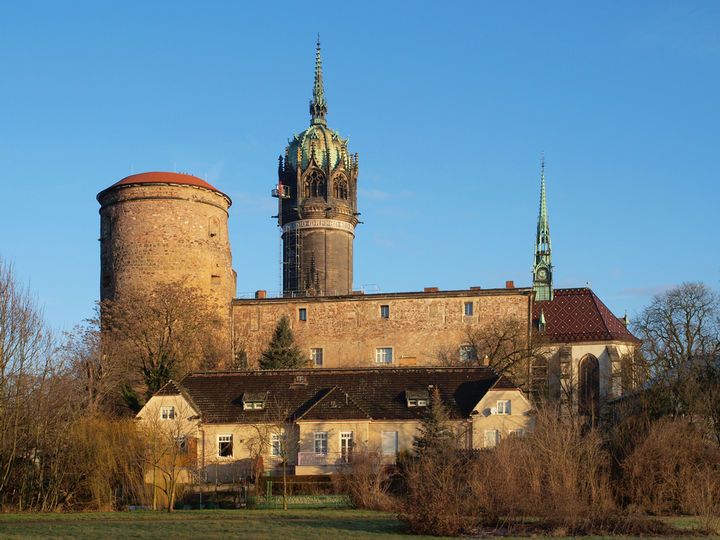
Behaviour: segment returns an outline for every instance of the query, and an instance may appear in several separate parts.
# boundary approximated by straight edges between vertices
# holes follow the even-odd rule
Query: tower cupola
[[[357,202],[358,156],[349,152],[347,142],[336,132],[326,126],[327,104],[324,92],[320,44],[318,39],[316,54],[313,93],[310,102],[310,126],[300,134],[293,135],[285,150],[285,155],[279,157],[278,184],[272,193],[279,198],[278,224],[281,228],[283,244],[283,295],[288,296],[343,295],[352,292],[352,247],[355,227],[358,223]]]

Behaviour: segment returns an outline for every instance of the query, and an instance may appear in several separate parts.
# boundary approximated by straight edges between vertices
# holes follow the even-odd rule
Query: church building
[[[442,365],[483,366],[470,336],[511,320],[521,327],[528,346],[538,342],[537,352],[515,384],[528,391],[544,391],[584,413],[594,413],[602,403],[632,388],[633,380],[627,375],[638,341],[627,329],[627,320],[617,319],[589,288],[554,289],[549,223],[545,193],[544,161],[541,175],[540,202],[531,287],[517,287],[510,280],[501,287],[448,290],[428,286],[422,291],[367,294],[353,289],[353,245],[359,213],[357,203],[359,168],[358,154],[349,151],[347,141],[327,125],[328,106],[324,93],[320,47],[317,43],[309,128],[292,138],[278,161],[278,180],[271,194],[278,199],[278,224],[282,238],[283,290],[276,298],[259,289],[251,299],[236,298],[236,274],[233,270],[227,223],[231,198],[198,177],[176,173],[150,172],[127,177],[100,192],[101,240],[101,299],[114,299],[125,290],[150,288],[161,281],[184,280],[210,296],[221,322],[217,334],[232,352],[223,368],[237,367],[235,359],[246,358],[248,369],[254,369],[280,318],[289,316],[296,342],[310,360],[310,368],[413,368]]]

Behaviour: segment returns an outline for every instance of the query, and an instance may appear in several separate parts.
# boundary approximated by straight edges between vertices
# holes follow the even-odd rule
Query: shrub
[[[343,476],[346,483],[344,487],[348,494],[352,506],[359,509],[364,509],[386,511],[394,511],[397,507],[396,499],[388,493],[389,481],[387,470],[373,453],[354,453],[347,475]]]
[[[631,503],[644,510],[655,514],[676,513],[687,513],[695,515],[718,515],[720,511],[720,452],[715,444],[705,439],[697,427],[685,419],[663,419],[651,425],[645,439],[638,444],[622,465],[626,495]]]

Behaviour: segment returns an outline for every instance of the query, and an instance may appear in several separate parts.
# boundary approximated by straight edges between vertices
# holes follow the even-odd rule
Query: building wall
[[[283,234],[286,269],[284,279],[284,289],[287,295],[292,295],[294,291],[306,291],[310,294],[327,295],[345,295],[352,292],[353,276],[353,245],[354,235],[347,231],[319,228],[313,228]],[[295,234],[300,234],[301,266],[301,271],[297,273],[297,268],[292,261],[292,254],[295,248],[294,243]]]
[[[492,290],[479,290],[361,295],[338,297],[237,300],[233,301],[233,320],[236,344],[246,351],[250,367],[255,367],[263,349],[267,347],[277,323],[284,314],[290,318],[296,342],[309,358],[311,348],[321,348],[323,352],[323,367],[376,366],[376,348],[392,348],[392,365],[432,365],[438,363],[438,351],[451,348],[455,351],[460,344],[467,342],[467,332],[506,318],[528,321],[531,289],[497,289]],[[473,304],[473,316],[464,316],[464,306],[467,301]],[[381,306],[388,306],[388,318],[382,317]],[[305,309],[306,321],[300,320],[300,309]]]
[[[471,442],[472,448],[482,448],[486,447],[485,434],[486,430],[497,430],[499,439],[508,436],[512,430],[520,430],[524,432],[532,429],[534,422],[530,417],[531,405],[520,390],[490,390],[480,401],[472,412],[472,437]],[[510,414],[496,414],[497,405],[500,400],[507,400],[511,402]]]
[[[590,355],[598,360],[599,369],[600,397],[601,404],[617,397],[631,389],[622,387],[622,367],[620,363],[625,360],[632,361],[636,345],[632,343],[620,341],[596,341],[598,342],[556,343],[543,348],[542,353],[548,360],[550,384],[557,384],[560,388],[556,391],[558,398],[576,405],[578,389],[578,380],[581,362]],[[570,354],[570,361],[568,366],[563,366],[561,360],[563,348],[569,348]],[[617,354],[610,354],[613,349]]]
[[[223,323],[223,328],[218,331],[223,340],[230,340],[230,303],[235,294],[235,284],[227,223],[230,200],[224,195],[207,189],[186,185],[150,184],[119,186],[102,192],[99,197],[101,205],[101,299],[112,299],[130,289],[146,289],[158,283],[186,279],[189,286],[196,287],[211,298]]]

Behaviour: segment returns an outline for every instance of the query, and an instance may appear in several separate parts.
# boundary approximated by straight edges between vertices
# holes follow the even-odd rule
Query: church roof
[[[421,420],[425,412],[424,407],[407,407],[406,390],[425,387],[435,385],[453,418],[467,418],[474,407],[500,377],[489,368],[417,368],[317,369],[220,372],[193,372],[173,386],[166,385],[159,393],[165,395],[169,393],[182,394],[190,398],[198,408],[205,423],[254,423],[262,420],[273,407],[278,407],[288,415],[288,420],[329,420],[347,418],[382,420]],[[250,392],[267,392],[266,410],[248,410],[243,407],[242,396]],[[503,386],[509,383],[503,377]]]
[[[222,192],[202,179],[188,174],[165,172],[146,172],[125,177],[121,180],[111,186],[109,189],[122,186],[129,185],[155,183],[160,183],[181,184],[204,188],[218,193]]]
[[[566,289],[554,289],[553,301],[537,301],[533,303],[533,321],[536,325],[543,313],[546,326],[545,335],[553,342],[596,341],[616,340],[638,342],[637,338],[632,335],[625,326],[589,288],[570,288]]]

